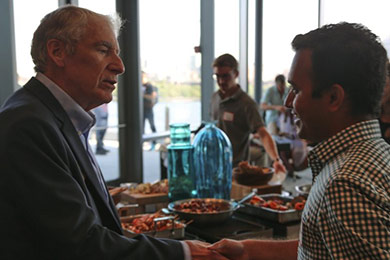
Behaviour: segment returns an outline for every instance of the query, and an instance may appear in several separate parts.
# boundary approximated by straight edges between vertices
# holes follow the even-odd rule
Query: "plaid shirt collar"
[[[308,156],[309,162],[313,175],[313,184],[316,177],[327,163],[333,158],[346,150],[353,145],[360,142],[372,139],[380,138],[381,134],[378,120],[374,120],[362,121],[346,128],[335,135],[324,141],[315,146],[313,150],[310,151]]]

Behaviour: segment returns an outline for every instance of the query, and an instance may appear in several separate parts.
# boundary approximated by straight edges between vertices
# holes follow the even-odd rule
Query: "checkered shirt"
[[[317,145],[309,154],[309,160],[313,175],[313,184],[303,212],[298,253],[298,259],[390,259],[390,146],[382,139],[378,121],[374,120],[360,122],[345,129],[329,139]]]

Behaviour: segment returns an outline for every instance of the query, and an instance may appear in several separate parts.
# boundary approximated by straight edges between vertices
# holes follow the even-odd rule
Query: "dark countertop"
[[[200,226],[193,223],[186,227],[186,239],[197,239],[212,243],[219,241],[220,239],[227,238],[240,240],[245,239],[298,239],[300,225],[300,221],[291,222],[283,224],[238,212],[235,212],[231,218],[218,225],[204,225]]]

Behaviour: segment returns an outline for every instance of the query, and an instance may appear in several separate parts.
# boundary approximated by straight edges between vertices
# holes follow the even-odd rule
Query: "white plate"
[[[282,182],[286,179],[287,173],[285,172],[277,172],[279,173],[274,173],[272,179],[267,183],[270,185],[275,185],[282,184]]]

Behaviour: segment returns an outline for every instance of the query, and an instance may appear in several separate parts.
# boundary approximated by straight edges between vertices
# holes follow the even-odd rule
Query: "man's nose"
[[[115,54],[114,60],[111,64],[111,65],[110,69],[115,72],[115,74],[119,75],[124,73],[125,71],[125,67],[122,60],[119,56],[120,55]]]

